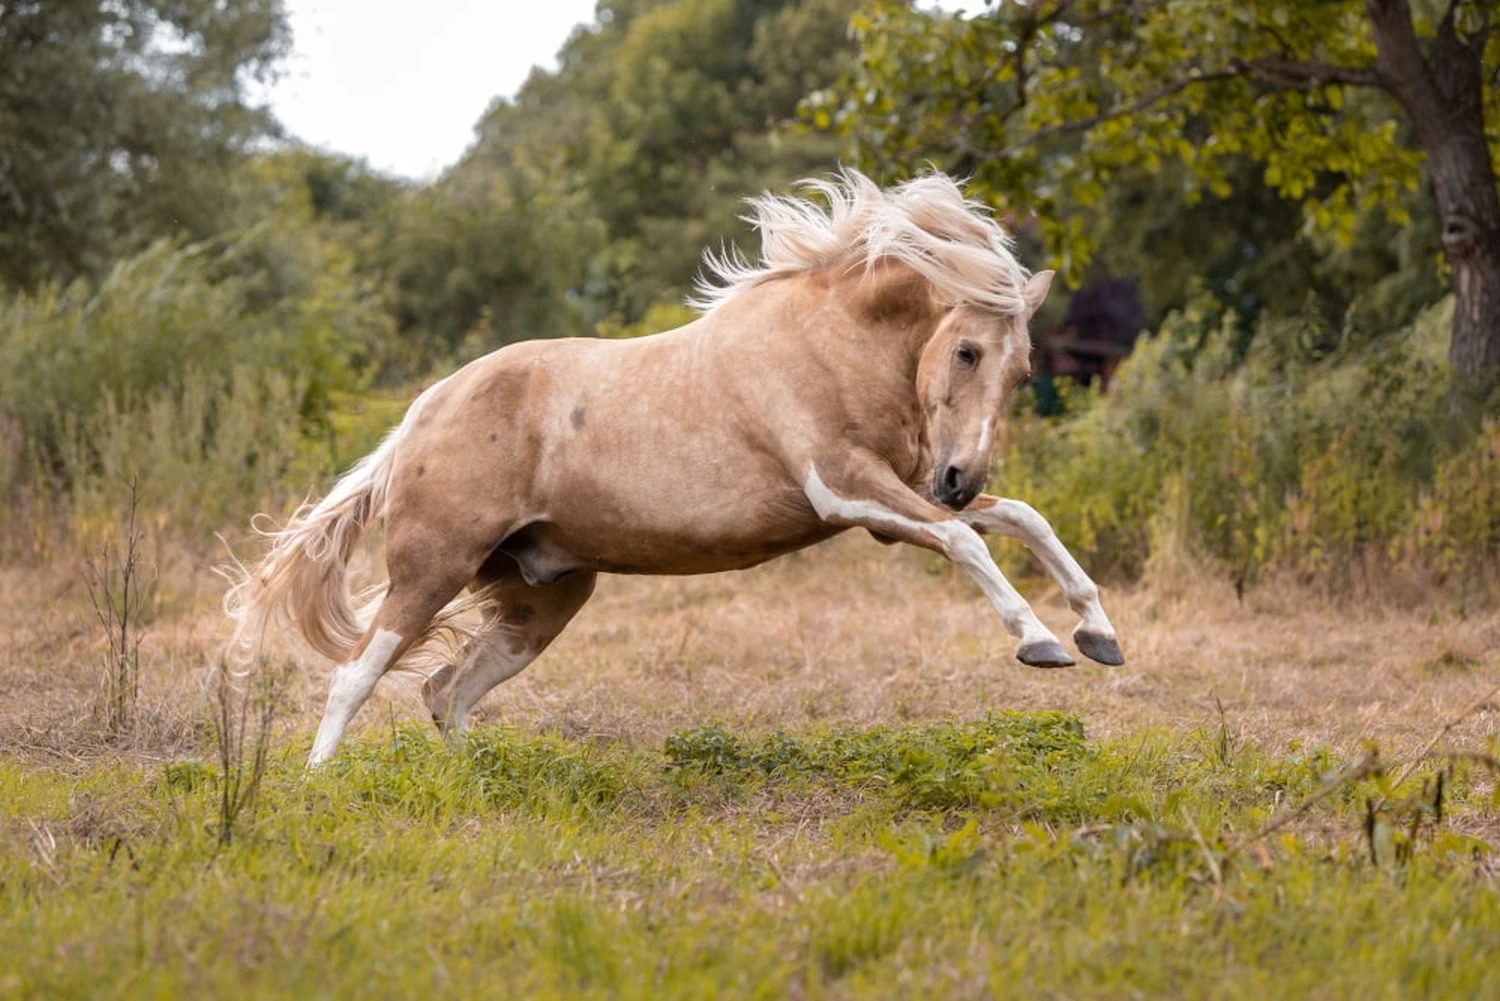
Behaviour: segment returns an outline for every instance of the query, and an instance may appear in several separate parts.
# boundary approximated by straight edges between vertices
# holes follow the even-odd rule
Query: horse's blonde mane
[[[704,254],[705,275],[700,277],[688,305],[707,313],[755,285],[830,265],[867,269],[882,260],[899,261],[921,274],[951,305],[967,305],[1006,316],[1023,315],[1027,309],[1021,292],[1030,274],[1011,253],[1011,239],[981,203],[966,198],[953,178],[935,172],[883,190],[860,171],[845,167],[833,178],[803,180],[798,187],[823,195],[829,209],[808,198],[765,194],[748,199],[752,212],[743,218],[761,231],[761,261],[749,261],[735,248]]]

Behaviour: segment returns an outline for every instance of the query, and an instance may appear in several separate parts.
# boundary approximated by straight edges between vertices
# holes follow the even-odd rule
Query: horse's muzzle
[[[943,505],[954,510],[962,510],[983,490],[983,482],[966,476],[958,466],[949,464],[939,469],[934,478],[933,487],[933,495]]]

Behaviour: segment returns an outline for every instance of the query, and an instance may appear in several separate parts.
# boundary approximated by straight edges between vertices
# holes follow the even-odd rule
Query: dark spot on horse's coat
[[[535,611],[534,606],[522,603],[510,608],[506,617],[510,622],[518,624],[523,624],[532,620],[535,616]]]
[[[586,418],[586,412],[583,407],[579,406],[573,409],[570,416],[571,425],[576,429],[583,428]]]
[[[498,437],[497,432],[491,432],[488,437],[489,441],[493,442],[497,441]]]
[[[425,465],[419,464],[416,471],[416,474],[419,478],[425,475]]]

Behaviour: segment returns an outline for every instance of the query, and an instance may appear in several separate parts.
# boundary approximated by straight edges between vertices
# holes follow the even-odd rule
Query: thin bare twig
[[[1237,853],[1250,845],[1261,841],[1306,813],[1314,806],[1348,785],[1378,772],[1380,768],[1378,751],[1371,750],[1322,786],[1319,790],[1296,806],[1284,811],[1253,835],[1236,843],[1226,850],[1226,857]]]
[[[282,703],[290,673],[289,665],[261,659],[250,672],[250,690],[242,692],[236,690],[227,665],[221,662],[215,668],[215,699],[214,734],[221,772],[218,836],[222,846],[232,842],[236,825],[246,810],[253,814],[260,786],[268,765],[273,725]]]
[[[104,546],[98,556],[87,558],[83,576],[90,603],[105,636],[107,647],[102,674],[102,706],[105,728],[112,737],[123,737],[133,725],[139,694],[139,668],[140,622],[143,602],[142,585],[141,548],[144,534],[138,523],[139,494],[137,477],[130,480],[123,553],[118,552],[113,544]]]
[[[1391,785],[1392,790],[1399,787],[1410,775],[1420,763],[1427,759],[1432,749],[1458,725],[1500,693],[1500,684],[1497,684],[1476,700],[1447,721],[1428,741],[1422,748],[1399,772]],[[1383,796],[1374,804],[1377,810],[1384,806],[1387,797]]]

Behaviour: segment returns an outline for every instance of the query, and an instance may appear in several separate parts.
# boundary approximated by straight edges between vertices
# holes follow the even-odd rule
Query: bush
[[[1085,554],[1093,569],[1126,578],[1142,575],[1150,556],[1164,546],[1180,547],[1244,584],[1274,569],[1333,584],[1370,559],[1471,578],[1500,557],[1500,497],[1494,400],[1474,402],[1450,384],[1443,355],[1451,303],[1426,312],[1413,326],[1359,348],[1319,360],[1294,325],[1263,326],[1240,361],[1233,318],[1202,304],[1172,315],[1157,334],[1142,339],[1109,394],[1075,393],[1064,418],[1019,417],[1013,424],[996,482],[1002,493],[1029,501],[1051,520],[1065,543]]]
[[[88,542],[93,527],[113,521],[123,487],[139,472],[142,510],[155,525],[171,524],[175,535],[197,541],[261,508],[281,492],[308,490],[329,467],[330,405],[335,393],[364,385],[362,358],[388,322],[338,253],[289,226],[274,233],[258,229],[219,246],[160,243],[118,264],[96,289],[83,282],[0,298],[0,544],[9,556],[43,557],[58,534]]]

